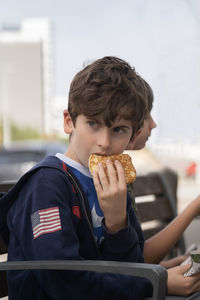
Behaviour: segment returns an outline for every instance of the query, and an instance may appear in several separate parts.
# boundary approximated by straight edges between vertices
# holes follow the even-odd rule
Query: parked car
[[[49,155],[54,155],[58,152],[65,153],[67,148],[67,144],[62,142],[52,141],[54,142],[44,141],[30,141],[26,142],[14,143],[8,148],[0,148],[0,182],[15,182],[26,172],[45,157]]]

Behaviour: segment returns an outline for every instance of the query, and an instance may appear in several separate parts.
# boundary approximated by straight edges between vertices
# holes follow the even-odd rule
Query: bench
[[[164,300],[166,295],[167,273],[166,269],[159,265],[152,264],[132,263],[123,262],[105,261],[88,260],[80,261],[75,261],[71,260],[67,261],[60,260],[58,261],[10,261],[0,262],[0,298],[4,297],[8,295],[8,291],[6,277],[6,272],[9,270],[22,270],[26,269],[31,270],[35,269],[62,270],[94,271],[97,272],[119,274],[141,277],[149,279],[152,283],[153,287],[153,295],[152,300]],[[0,193],[7,191],[12,187],[13,183],[0,183]],[[0,253],[3,254],[7,252],[8,245],[5,244],[0,236]]]
[[[149,173],[149,174],[141,176],[137,176],[136,180],[133,183],[133,187],[139,220],[141,224],[143,231],[145,239],[147,239],[159,232],[161,230],[170,222],[177,216],[177,190],[178,178],[177,173],[170,169],[165,169],[162,171]],[[169,254],[167,258],[171,258],[178,255],[185,253],[185,245],[183,235]]]

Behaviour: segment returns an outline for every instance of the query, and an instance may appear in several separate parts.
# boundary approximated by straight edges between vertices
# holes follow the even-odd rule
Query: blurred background
[[[25,0],[0,0],[0,143],[1,151],[0,166],[3,176],[0,180],[13,180],[16,175],[5,177],[5,170],[11,170],[10,162],[17,164],[17,175],[22,173],[48,153],[62,152],[63,147],[67,146],[67,137],[63,134],[62,121],[62,112],[67,106],[67,96],[70,82],[75,74],[88,62],[107,55],[114,55],[124,59],[136,68],[137,72],[149,82],[154,92],[155,100],[152,114],[159,126],[154,130],[145,150],[132,153],[138,174],[161,168],[166,165],[178,172],[180,179],[180,195],[182,207],[198,193],[200,178],[200,128],[199,124],[200,106],[200,0],[85,0],[37,0],[33,1]]]

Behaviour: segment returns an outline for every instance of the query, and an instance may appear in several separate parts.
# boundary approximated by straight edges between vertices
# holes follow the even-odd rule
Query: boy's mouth
[[[93,152],[95,153],[91,153],[92,156],[92,154],[100,156],[106,156],[117,155],[120,153],[103,153]]]

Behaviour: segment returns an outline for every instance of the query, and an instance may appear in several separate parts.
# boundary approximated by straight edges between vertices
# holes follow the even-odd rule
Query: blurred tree
[[[12,124],[11,127],[11,141],[23,140],[34,139],[54,140],[59,140],[64,142],[68,142],[68,136],[64,137],[59,137],[61,136],[54,134],[56,133],[46,136],[48,135],[42,135],[36,130],[32,128],[26,127],[19,127],[14,124]],[[1,120],[0,122],[0,146],[4,145],[3,144],[3,126]]]
[[[34,139],[39,139],[43,137],[35,130],[36,129],[26,127],[22,128],[15,126],[17,125],[12,124],[11,127],[11,138],[13,141],[17,140]]]
[[[0,145],[2,145],[3,141],[3,129],[2,122],[0,122]]]

